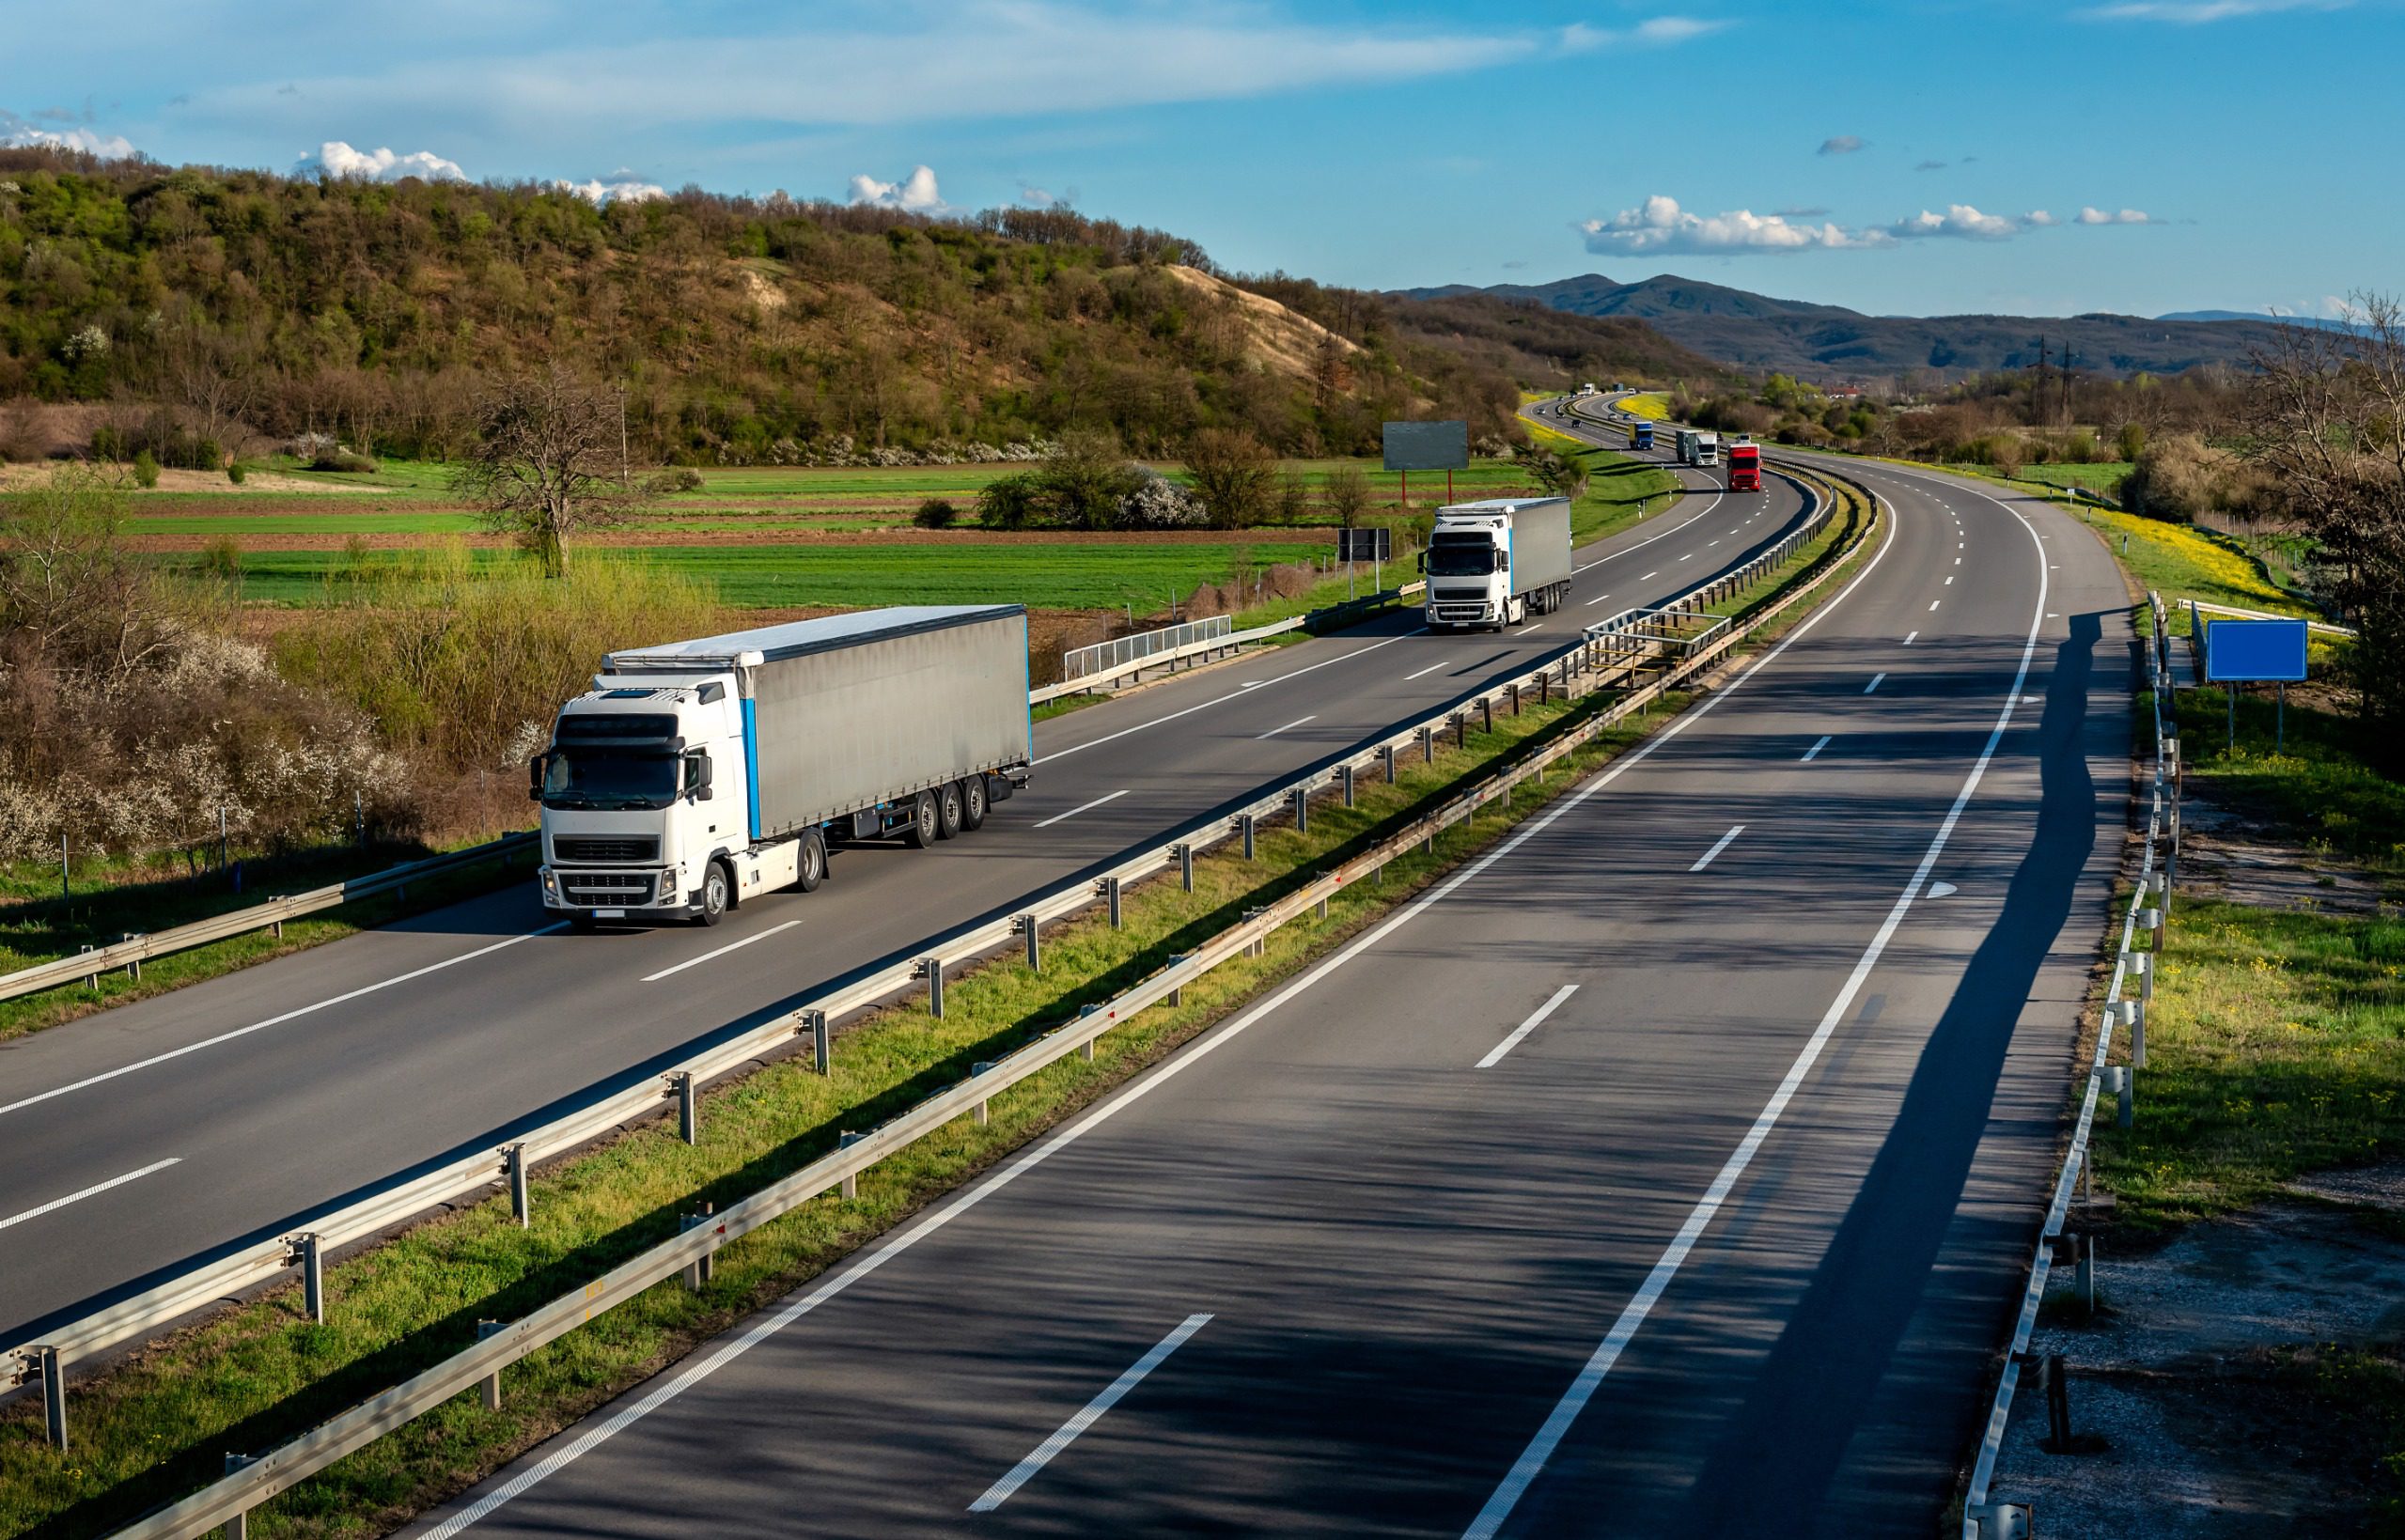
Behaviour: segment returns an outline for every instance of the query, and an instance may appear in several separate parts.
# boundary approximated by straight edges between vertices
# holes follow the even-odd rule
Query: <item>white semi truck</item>
[[[1527,616],[1557,610],[1567,597],[1571,580],[1570,504],[1567,498],[1495,499],[1443,506],[1437,510],[1429,549],[1420,557],[1426,578],[1425,620],[1430,631],[1483,627],[1499,630]]]
[[[1699,466],[1717,465],[1719,459],[1719,442],[1716,434],[1683,428],[1679,434],[1678,458],[1681,463]]]
[[[815,889],[826,878],[831,843],[894,835],[918,848],[981,827],[992,804],[1027,784],[1032,757],[1025,612],[1020,605],[906,607],[867,611],[608,654],[591,690],[563,706],[549,746],[530,761],[530,796],[540,802],[542,902],[578,926],[680,918],[711,926],[749,897],[782,888]]]

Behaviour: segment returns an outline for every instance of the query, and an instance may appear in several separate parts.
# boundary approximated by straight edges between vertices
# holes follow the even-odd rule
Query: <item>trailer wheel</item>
[[[702,882],[700,910],[696,917],[698,924],[704,927],[714,926],[720,923],[730,906],[732,884],[727,869],[723,862],[712,860],[706,869]]]
[[[938,808],[937,839],[947,840],[956,837],[963,828],[964,813],[962,794],[958,784],[954,783],[937,788],[934,794]]]
[[[797,877],[793,886],[804,894],[816,891],[824,880],[828,871],[827,849],[823,837],[819,830],[808,830],[802,837],[797,854]]]
[[[989,812],[988,790],[984,775],[971,775],[961,783],[961,826],[964,831],[974,832],[981,828]]]
[[[914,848],[924,848],[933,844],[940,836],[941,815],[932,793],[923,792],[916,797],[913,809],[911,821],[902,833],[903,844]]]

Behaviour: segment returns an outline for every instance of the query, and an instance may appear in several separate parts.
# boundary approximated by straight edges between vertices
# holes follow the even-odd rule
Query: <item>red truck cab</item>
[[[1728,486],[1730,491],[1759,491],[1762,488],[1759,448],[1751,443],[1734,444],[1727,450]]]

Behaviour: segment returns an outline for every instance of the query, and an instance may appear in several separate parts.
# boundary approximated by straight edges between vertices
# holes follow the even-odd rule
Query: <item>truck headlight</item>
[[[546,867],[540,871],[541,887],[546,896],[557,897],[559,893],[557,878],[552,870]]]
[[[673,902],[680,896],[679,874],[676,868],[662,872],[659,880],[656,901],[663,903]]]

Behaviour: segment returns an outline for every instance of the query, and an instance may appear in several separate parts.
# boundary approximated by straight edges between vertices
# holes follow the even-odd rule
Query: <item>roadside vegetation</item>
[[[1674,473],[1661,465],[1594,445],[1548,427],[1533,426],[1538,450],[1531,467],[1532,477],[1542,489],[1572,497],[1572,539],[1576,545],[1608,537],[1676,504],[1680,486]]]

